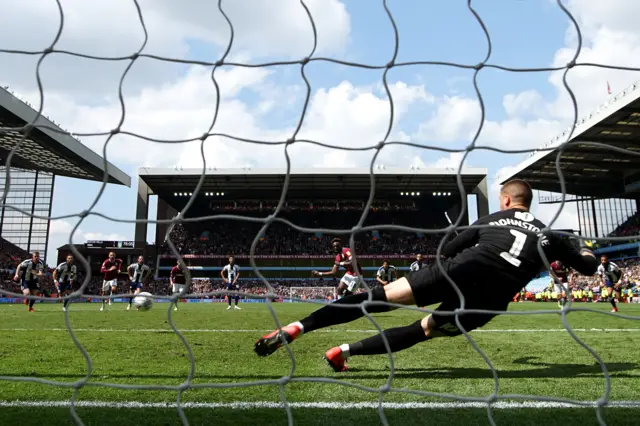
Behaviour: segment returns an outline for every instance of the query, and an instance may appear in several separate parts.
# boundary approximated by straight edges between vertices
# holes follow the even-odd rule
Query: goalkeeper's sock
[[[349,295],[319,309],[300,321],[303,333],[308,333],[315,330],[335,325],[351,322],[364,316],[364,313],[358,305],[368,300],[369,296],[367,292]],[[384,288],[376,288],[371,291],[373,301],[387,302],[387,300]],[[393,309],[385,305],[372,305],[367,308],[367,312],[372,313],[388,312]],[[343,306],[345,305],[353,305],[352,309]]]
[[[409,348],[428,339],[421,325],[421,319],[408,326],[394,328],[382,331],[389,345],[391,352],[398,352]],[[350,356],[367,355],[376,355],[388,353],[381,333],[352,344],[341,346],[343,359]]]

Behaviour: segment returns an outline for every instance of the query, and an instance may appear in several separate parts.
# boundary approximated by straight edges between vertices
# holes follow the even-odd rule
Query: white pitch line
[[[530,401],[516,402],[498,401],[491,405],[493,409],[521,409],[525,408],[534,409],[585,408],[592,409],[598,405],[593,401],[585,401],[578,405],[563,402],[543,401]],[[479,408],[486,409],[487,404],[482,402],[465,401],[457,402],[421,402],[401,403],[383,402],[382,406],[386,409],[450,409]],[[180,404],[182,408],[233,409],[247,410],[252,409],[284,409],[283,403],[266,401],[250,402],[239,401],[224,403],[207,403],[187,402]],[[177,408],[176,403],[115,402],[107,401],[77,401],[74,406],[84,408],[106,408],[129,409],[152,408]],[[329,409],[336,410],[359,409],[377,409],[379,405],[377,402],[361,402],[357,403],[341,402],[290,402],[289,407],[296,409]],[[56,407],[71,407],[70,401],[0,401],[0,408],[31,407],[51,408]],[[606,404],[611,407],[640,408],[640,401],[613,401]]]
[[[76,328],[71,328],[75,332],[120,333],[162,333],[173,332],[173,329],[130,329]],[[560,328],[556,329],[479,329],[471,331],[473,333],[535,333],[562,332],[567,333],[567,329]],[[180,332],[189,333],[264,333],[272,331],[274,329],[179,329]],[[573,332],[640,332],[640,328],[573,328]],[[363,330],[361,329],[329,329],[313,331],[316,333],[378,333],[378,330],[372,329]],[[67,328],[0,328],[0,332],[5,331],[16,331],[14,332],[29,331],[66,332]]]

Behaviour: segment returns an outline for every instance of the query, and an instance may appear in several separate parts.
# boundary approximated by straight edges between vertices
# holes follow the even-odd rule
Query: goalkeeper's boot
[[[260,338],[254,345],[254,351],[261,357],[267,356],[273,353],[283,345],[282,337],[289,343],[293,342],[297,337],[300,334],[301,328],[296,325],[289,325],[277,330],[276,330]]]
[[[323,357],[323,358],[332,369],[336,372],[343,372],[348,370],[346,363],[346,359],[342,355],[342,349],[339,347],[335,347],[328,350]]]

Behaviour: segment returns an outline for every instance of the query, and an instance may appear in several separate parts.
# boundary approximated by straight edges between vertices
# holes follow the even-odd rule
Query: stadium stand
[[[179,249],[181,254],[198,254],[227,255],[231,253],[248,253],[252,241],[262,225],[228,220],[213,222],[209,224],[186,224],[175,227],[171,234],[171,240]],[[271,255],[298,255],[329,254],[331,236],[300,233],[281,223],[274,223],[266,232],[256,250],[256,254]],[[436,235],[424,234],[396,233],[377,231],[357,235],[356,252],[366,254],[411,254],[415,253],[434,254],[440,239]],[[430,212],[426,206],[419,206],[414,202],[404,204],[389,200],[385,206],[372,207],[366,225],[400,223],[410,226],[435,229],[447,227],[447,223],[442,212]],[[340,201],[335,201],[333,210],[317,208],[310,200],[306,209],[285,212],[282,217],[300,226],[338,229],[345,223],[356,223],[364,207],[364,202],[352,203],[346,206]],[[260,209],[243,208],[243,215],[260,216]],[[170,253],[168,245],[164,243],[161,247],[162,254]],[[211,241],[209,236],[215,236],[215,241]]]
[[[43,115],[38,116],[37,110],[6,87],[1,87],[0,92],[0,128],[6,129],[0,132],[0,164],[4,164],[9,153],[13,151],[10,188],[6,195],[6,207],[0,208],[0,260],[2,268],[2,289],[20,293],[19,286],[9,279],[18,263],[28,257],[32,252],[39,251],[42,259],[46,259],[48,248],[49,221],[33,217],[29,215],[51,216],[55,176],[97,181],[103,181],[105,171],[103,158],[85,146],[81,142]],[[107,163],[108,183],[130,186],[131,178],[111,163]],[[53,289],[49,268],[42,284],[46,294]],[[5,187],[7,171],[4,165],[0,167],[0,189]],[[19,207],[30,214],[26,216],[8,206]],[[33,125],[32,130],[25,135],[23,130],[27,124]]]
[[[575,128],[569,128],[551,140],[517,166],[511,175],[502,177],[500,184],[515,178],[526,179],[537,192],[539,204],[560,204],[562,189],[556,172],[556,160],[559,154],[558,146],[566,142],[571,132],[571,138],[560,155],[560,164],[566,186],[565,209],[576,208],[578,219],[577,228],[574,233],[596,239],[586,241],[596,254],[605,254],[623,268],[622,286],[626,301],[638,297],[640,263],[639,256],[640,245],[636,238],[624,241],[624,237],[640,233],[640,216],[638,210],[640,183],[640,159],[620,152],[606,149],[594,143],[606,144],[612,147],[638,151],[637,142],[640,137],[637,118],[640,107],[640,84],[636,83],[615,96],[589,115],[578,120]],[[573,273],[570,287],[574,300],[599,301],[599,277],[582,277]],[[547,273],[543,273],[538,279],[528,285],[527,290],[535,300],[555,299],[547,287],[551,279]],[[607,238],[619,238],[614,241]]]

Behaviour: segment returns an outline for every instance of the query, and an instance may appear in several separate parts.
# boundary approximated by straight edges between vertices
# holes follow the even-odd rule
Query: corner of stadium
[[[6,87],[0,87],[0,189],[5,187],[7,176],[6,162],[12,152],[9,169],[11,180],[5,203],[0,211],[0,247],[2,254],[2,266],[5,271],[15,267],[15,262],[24,259],[34,252],[39,252],[42,259],[46,259],[49,238],[50,220],[31,216],[50,217],[54,200],[53,196],[56,177],[61,177],[97,181],[103,181],[106,172],[108,183],[131,187],[131,177],[109,162],[105,163],[103,158],[84,145],[76,138],[44,115],[39,115],[35,107],[22,99]],[[10,207],[16,207],[28,213],[24,214]]]

